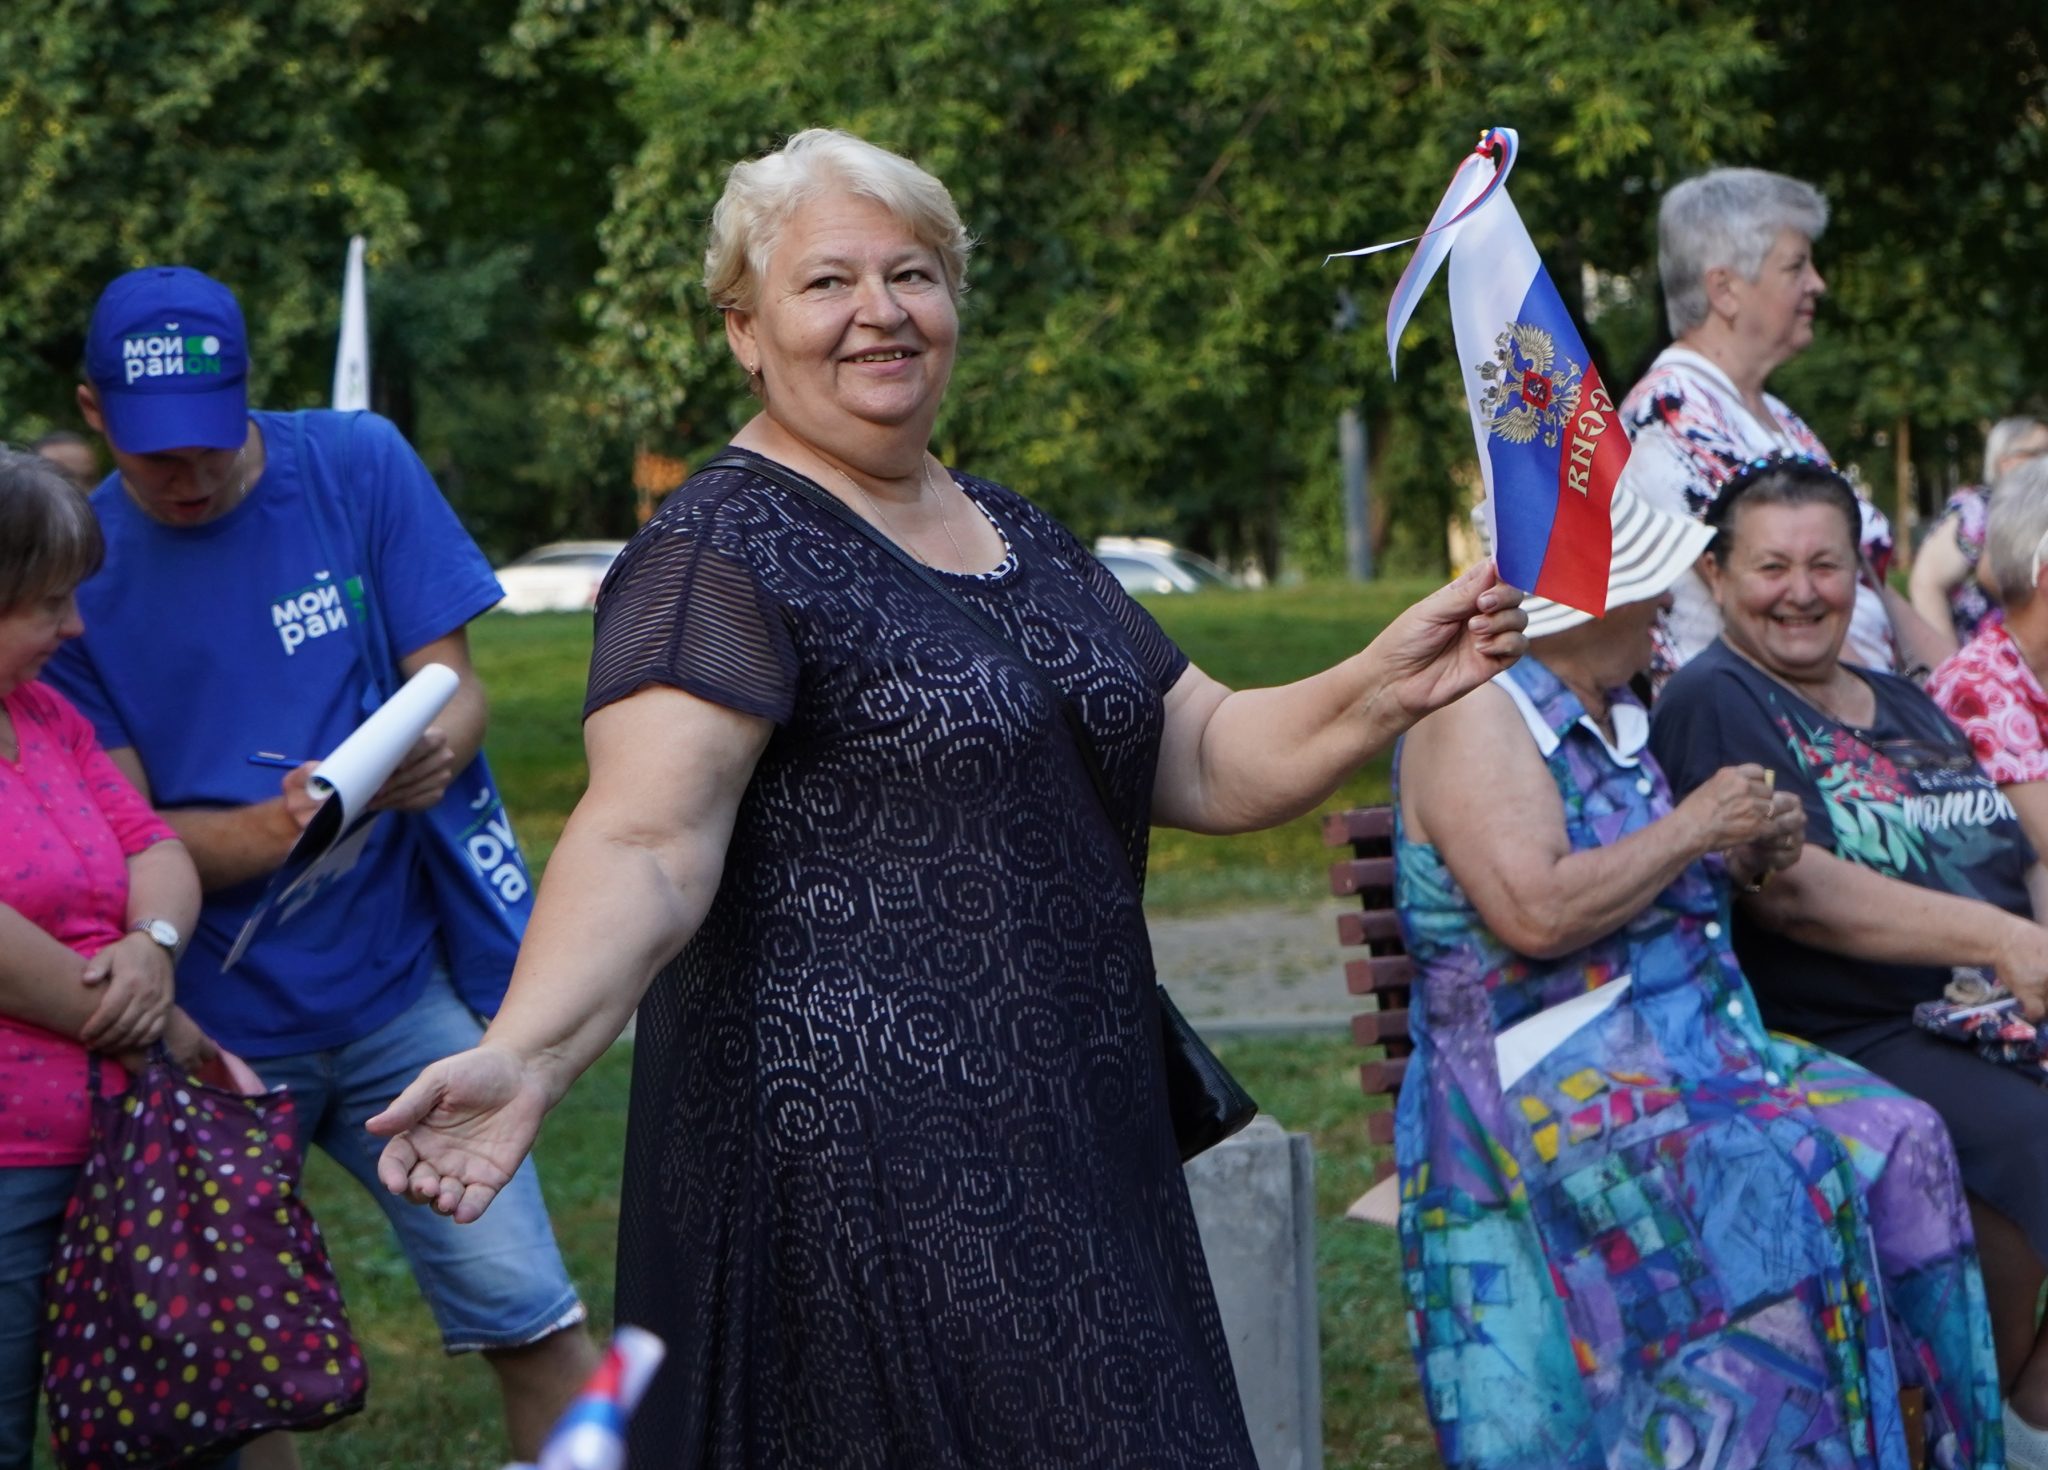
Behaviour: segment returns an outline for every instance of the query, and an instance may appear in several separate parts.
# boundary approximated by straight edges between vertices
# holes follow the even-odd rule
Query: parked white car
[[[1238,587],[1242,583],[1211,560],[1161,539],[1103,536],[1094,542],[1094,555],[1110,570],[1125,590],[1135,595],[1144,595],[1193,592],[1215,587]]]
[[[506,594],[498,609],[518,613],[557,611],[585,611],[592,607],[605,574],[626,543],[622,541],[575,541],[544,544],[495,572]]]

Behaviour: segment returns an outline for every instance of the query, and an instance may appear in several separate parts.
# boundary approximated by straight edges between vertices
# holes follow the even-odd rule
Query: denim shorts
[[[0,1167],[0,1470],[27,1470],[32,1463],[37,1407],[41,1394],[40,1328],[43,1316],[45,1285],[55,1253],[61,1222],[79,1172],[78,1164],[58,1166]]]
[[[265,1083],[290,1087],[304,1134],[367,1188],[389,1218],[450,1354],[527,1346],[583,1320],[586,1314],[561,1261],[532,1160],[526,1160],[479,1221],[464,1226],[383,1189],[375,1167],[386,1141],[367,1132],[364,1121],[384,1109],[428,1064],[477,1044],[483,1025],[456,994],[445,970],[436,968],[419,1001],[364,1038],[332,1049],[250,1062]],[[346,1261],[337,1263],[346,1280]]]

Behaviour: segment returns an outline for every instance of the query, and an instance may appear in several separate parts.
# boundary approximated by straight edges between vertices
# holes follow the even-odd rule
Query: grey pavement
[[[1204,1032],[1342,1028],[1364,1005],[1345,991],[1336,927],[1337,915],[1356,907],[1356,900],[1331,899],[1315,905],[1266,905],[1192,917],[1152,917],[1148,919],[1156,971],[1183,1013]]]
[[[1191,917],[1148,916],[1156,972],[1185,1016],[1206,1035],[1343,1028],[1364,1005],[1345,991],[1336,917],[1355,906],[1355,900],[1330,899],[1314,905],[1262,905]],[[636,1028],[630,1021],[621,1040],[630,1041]]]

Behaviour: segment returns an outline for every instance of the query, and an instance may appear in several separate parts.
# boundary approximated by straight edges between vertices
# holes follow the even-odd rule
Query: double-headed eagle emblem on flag
[[[1492,433],[1513,444],[1526,444],[1540,435],[1545,448],[1554,448],[1576,408],[1581,389],[1582,367],[1566,358],[1561,363],[1551,334],[1538,326],[1514,321],[1496,337],[1494,357],[1476,365],[1476,371],[1486,384],[1477,406]]]

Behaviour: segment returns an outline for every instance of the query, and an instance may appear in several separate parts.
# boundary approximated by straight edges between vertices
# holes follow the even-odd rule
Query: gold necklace
[[[849,474],[834,465],[834,469],[856,492],[870,509],[874,517],[891,538],[906,548],[922,563],[929,567],[933,565],[917,548],[895,530],[893,524],[872,496]],[[920,474],[922,490],[931,491],[936,501],[941,525],[955,554],[957,570],[966,570],[966,559],[957,538],[952,531],[940,497],[932,484],[926,459],[920,458]]]

